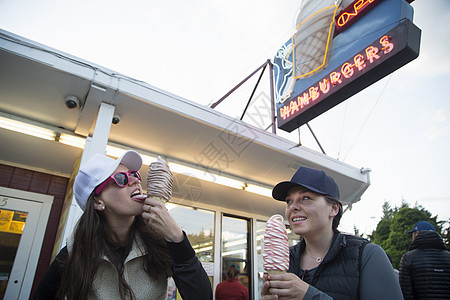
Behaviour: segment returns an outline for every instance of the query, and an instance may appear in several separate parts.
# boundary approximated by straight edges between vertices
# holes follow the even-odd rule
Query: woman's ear
[[[98,197],[94,197],[94,209],[96,210],[103,211],[105,210],[105,206],[103,200]]]
[[[340,208],[340,204],[337,202],[333,202],[333,204],[331,204],[330,216],[333,217],[335,217],[339,212]]]

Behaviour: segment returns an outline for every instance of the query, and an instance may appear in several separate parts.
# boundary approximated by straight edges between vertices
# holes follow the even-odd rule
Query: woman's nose
[[[139,184],[140,182],[141,181],[137,178],[133,176],[129,175],[129,181],[128,185],[133,185],[137,183]]]
[[[299,200],[295,199],[292,204],[292,209],[295,210],[301,210],[301,200]]]
[[[292,207],[293,210],[296,211],[300,211],[301,210],[301,206],[299,205],[294,204]]]

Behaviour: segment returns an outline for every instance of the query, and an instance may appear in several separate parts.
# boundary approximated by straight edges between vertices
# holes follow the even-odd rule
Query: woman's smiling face
[[[326,201],[325,196],[311,191],[301,186],[293,186],[288,192],[286,198],[286,204],[287,204],[285,212],[286,216],[292,229],[295,233],[306,237],[310,234],[315,234],[326,231],[332,230],[332,224],[333,218],[336,214],[336,206]]]

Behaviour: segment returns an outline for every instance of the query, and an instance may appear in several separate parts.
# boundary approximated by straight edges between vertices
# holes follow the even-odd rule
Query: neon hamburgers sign
[[[358,0],[353,2],[339,13],[333,15],[335,26],[334,40],[331,47],[331,39],[326,40],[327,50],[331,53],[326,53],[318,59],[321,66],[313,66],[306,68],[298,67],[300,54],[296,53],[295,36],[282,47],[285,57],[292,52],[291,60],[292,70],[286,67],[287,63],[280,60],[280,51],[274,60],[275,70],[275,76],[277,91],[277,119],[279,128],[290,132],[343,101],[417,57],[419,53],[420,37],[420,30],[407,18],[400,19],[393,22],[389,20],[398,18],[393,9],[407,11],[403,6],[408,4],[402,0]],[[372,32],[363,31],[368,27]],[[392,22],[384,26],[382,22]],[[365,35],[361,37],[361,32],[360,27]],[[377,28],[372,23],[378,24]]]

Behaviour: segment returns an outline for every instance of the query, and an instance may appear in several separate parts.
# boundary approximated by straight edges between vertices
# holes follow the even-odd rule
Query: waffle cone
[[[148,198],[155,200],[156,200],[164,204],[166,204],[168,201],[166,199],[159,197],[155,196],[151,196]]]
[[[287,271],[277,270],[268,270],[267,272],[270,277],[270,275],[285,274],[286,272]]]

